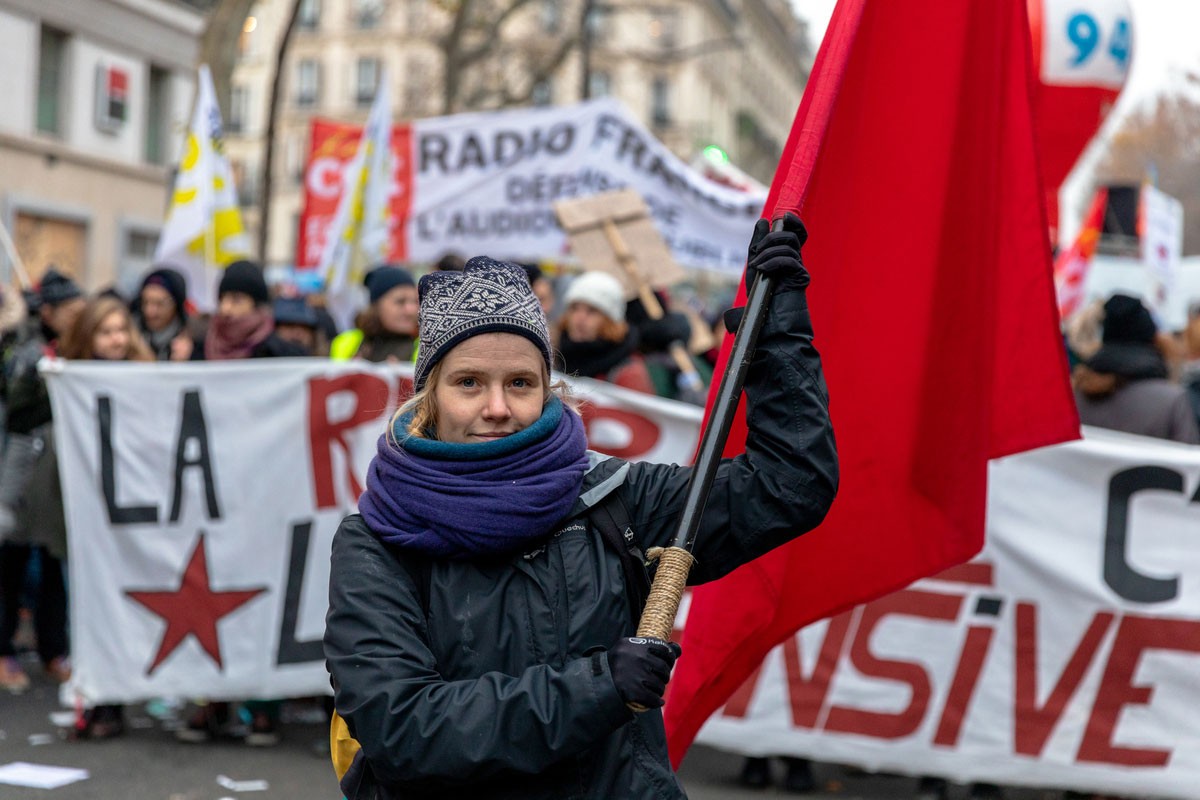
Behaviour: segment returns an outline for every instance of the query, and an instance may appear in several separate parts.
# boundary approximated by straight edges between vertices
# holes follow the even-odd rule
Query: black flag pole
[[[637,630],[637,636],[669,641],[689,572],[694,561],[692,553],[698,529],[737,409],[759,335],[766,318],[776,279],[761,273],[749,291],[745,308],[707,425],[703,431],[699,450],[693,469],[684,505],[673,542],[669,547],[652,550],[648,555],[659,562]],[[784,222],[781,217],[773,222],[772,230],[781,230]]]

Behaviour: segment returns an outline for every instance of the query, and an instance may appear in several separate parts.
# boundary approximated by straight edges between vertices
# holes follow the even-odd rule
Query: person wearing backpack
[[[397,411],[380,440],[356,514],[346,517],[334,537],[324,648],[337,708],[330,741],[341,788],[347,798],[680,798],[686,796],[670,766],[660,708],[678,646],[634,635],[648,577],[642,552],[671,543],[691,475],[689,466],[629,462],[588,451],[583,424],[562,384],[550,382],[552,357],[546,320],[521,268],[478,256],[462,272],[431,273],[420,280],[421,349],[415,367],[415,395]],[[838,469],[825,386],[805,299],[808,275],[799,257],[805,229],[791,215],[780,232],[761,220],[752,239],[748,276],[769,272],[778,284],[746,382],[749,431],[744,454],[721,462],[701,520],[690,583],[711,581],[821,523],[837,491]]]

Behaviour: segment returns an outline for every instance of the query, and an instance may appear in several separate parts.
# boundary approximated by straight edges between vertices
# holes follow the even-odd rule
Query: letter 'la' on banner
[[[813,276],[809,296],[817,346],[823,356],[841,465],[840,493],[821,527],[694,592],[665,714],[672,759],[678,765],[703,722],[730,697],[774,645],[808,624],[967,560],[983,547],[988,459],[1080,437],[1058,328],[1046,220],[1029,98],[1031,55],[1025,3],[925,0],[903,3],[838,0],[765,207],[767,217],[796,209],[812,234],[803,256]],[[741,453],[745,439],[744,415],[739,417],[724,454]],[[731,350],[728,336],[719,370]]]
[[[212,312],[216,304],[216,288],[222,269],[236,259],[247,257],[250,252],[250,242],[243,225],[231,168],[223,150],[222,122],[208,65],[201,65],[198,78],[196,103],[165,224],[155,252],[155,262],[172,266],[184,274],[187,281],[189,298],[201,312]]]

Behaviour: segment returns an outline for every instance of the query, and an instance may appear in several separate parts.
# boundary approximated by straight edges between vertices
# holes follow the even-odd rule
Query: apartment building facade
[[[292,260],[302,199],[301,182],[313,116],[349,121],[364,121],[383,70],[387,70],[397,120],[508,106],[571,104],[587,97],[613,96],[622,101],[645,126],[680,157],[690,161],[711,144],[725,152],[732,162],[759,180],[767,183],[777,162],[805,85],[813,56],[804,23],[796,18],[786,0],[659,0],[653,4],[628,0],[481,0],[472,19],[458,17],[464,4],[450,0],[300,0],[282,82],[275,141],[267,263],[286,264]],[[239,180],[247,227],[256,231],[267,113],[278,44],[293,8],[293,0],[259,0],[246,23],[227,122],[227,149]]]
[[[0,219],[11,234],[21,261],[34,280],[50,265],[71,274],[92,290],[116,284],[131,289],[150,263],[166,211],[173,166],[177,163],[193,100],[199,38],[204,26],[204,15],[176,0],[0,0],[0,95],[6,99],[6,113],[0,116]],[[0,250],[1,279],[11,282],[9,258]]]

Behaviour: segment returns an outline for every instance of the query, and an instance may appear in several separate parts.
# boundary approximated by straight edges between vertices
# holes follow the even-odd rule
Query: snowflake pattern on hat
[[[540,304],[531,287],[525,270],[517,265],[478,256],[469,260],[462,271],[433,272],[422,277],[419,283],[420,308],[419,315],[419,347],[415,370],[415,384],[417,392],[423,387],[429,372],[455,345],[472,336],[490,332],[507,332],[524,336],[537,346],[549,368],[552,361],[548,325]]]

